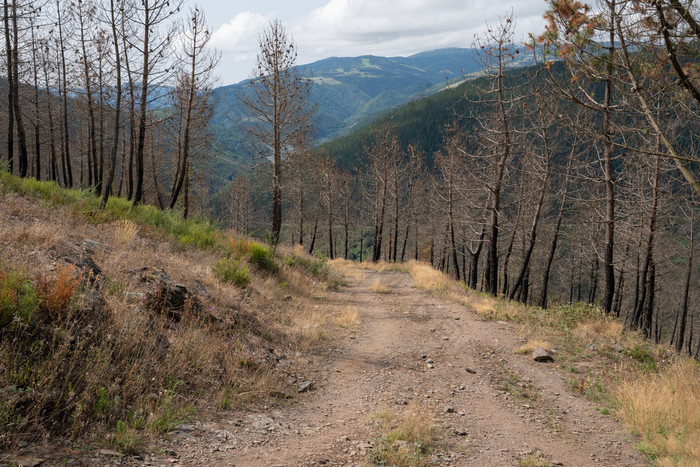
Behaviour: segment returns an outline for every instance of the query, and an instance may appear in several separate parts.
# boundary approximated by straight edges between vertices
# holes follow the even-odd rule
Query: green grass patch
[[[181,212],[169,210],[162,211],[154,206],[143,204],[135,204],[123,198],[110,197],[104,211],[98,211],[100,201],[100,197],[90,190],[61,188],[55,181],[38,181],[33,178],[22,178],[12,175],[5,171],[0,171],[0,179],[3,194],[10,191],[44,200],[54,206],[63,205],[68,206],[94,223],[109,222],[120,219],[129,219],[141,224],[158,230],[167,236],[177,239],[182,244],[204,249],[222,246],[221,235],[216,223],[196,216],[185,220]]]
[[[29,322],[32,316],[38,309],[39,305],[39,301],[37,293],[30,280],[17,270],[0,264],[0,330],[11,323],[16,317],[25,323]]]
[[[658,371],[658,367],[654,358],[651,351],[647,348],[643,346],[638,344],[632,348],[626,351],[626,352],[633,361],[635,361],[640,369],[647,372],[654,372]]]
[[[269,249],[263,245],[258,243],[252,242],[249,248],[250,262],[255,265],[260,269],[268,272],[275,273],[279,271],[279,266],[274,259],[273,255]]]
[[[212,267],[212,272],[222,283],[233,284],[243,288],[249,285],[251,278],[250,272],[246,263],[238,260],[228,259],[224,259],[215,263]]]

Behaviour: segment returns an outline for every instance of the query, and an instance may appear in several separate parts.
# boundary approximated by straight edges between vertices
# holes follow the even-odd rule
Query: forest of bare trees
[[[489,28],[475,41],[483,68],[482,77],[470,81],[454,98],[468,103],[469,113],[453,115],[453,122],[445,126],[442,149],[435,154],[421,155],[419,142],[401,141],[395,124],[388,118],[366,133],[353,168],[340,168],[327,153],[302,150],[287,158],[281,185],[286,191],[281,239],[306,245],[308,252],[357,260],[388,261],[424,260],[477,290],[546,308],[552,304],[587,302],[619,317],[651,339],[671,339],[678,350],[697,355],[700,347],[694,326],[697,316],[698,285],[697,242],[698,99],[696,10],[689,2],[600,1],[593,9],[572,0],[550,3],[547,30],[527,47],[516,43],[513,34],[515,18],[511,13]],[[518,70],[510,65],[527,53],[537,65]],[[265,220],[264,208],[258,218],[258,226]]]
[[[152,0],[83,0],[72,2],[41,0],[5,0],[3,4],[3,30],[5,41],[2,65],[7,80],[3,83],[0,110],[6,130],[5,148],[0,159],[17,175],[55,181],[65,187],[89,189],[103,195],[103,207],[110,194],[126,197],[134,203],[147,202],[163,208],[181,207],[187,216],[194,161],[207,155],[210,139],[206,130],[211,110],[208,102],[213,81],[211,74],[218,60],[217,54],[206,47],[210,36],[203,12],[198,6],[186,8],[182,1]]]
[[[423,153],[419,141],[402,141],[394,121],[386,119],[363,141],[354,168],[340,167],[332,151],[311,149],[309,82],[294,69],[297,48],[277,21],[260,35],[260,52],[246,104],[259,125],[249,127],[266,161],[257,171],[234,180],[219,197],[221,221],[243,235],[268,233],[272,217],[271,240],[302,244],[308,252],[359,260],[400,262],[415,259],[426,261],[476,290],[543,307],[585,301],[619,317],[651,339],[671,339],[677,350],[699,355],[696,324],[699,294],[697,257],[699,88],[697,9],[691,1],[599,0],[593,8],[573,0],[550,1],[545,32],[524,46],[515,41],[513,13],[490,26],[475,42],[483,69],[480,77],[448,92],[471,110],[455,114],[444,129],[441,149],[434,154]],[[210,151],[210,97],[217,54],[206,46],[210,36],[202,10],[171,0],[106,0],[60,1],[4,0],[2,7],[5,46],[0,58],[5,79],[0,85],[0,123],[5,129],[0,161],[11,173],[101,193],[104,205],[112,194],[133,201],[189,213],[195,173]],[[513,65],[527,54],[534,66],[519,69]],[[205,182],[200,188],[202,199],[209,195]]]

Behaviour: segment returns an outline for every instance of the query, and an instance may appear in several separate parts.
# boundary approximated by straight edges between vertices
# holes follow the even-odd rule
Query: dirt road
[[[431,460],[437,465],[510,466],[539,457],[539,465],[584,466],[592,465],[619,466],[644,465],[644,460],[632,447],[632,439],[610,415],[602,415],[593,404],[575,394],[566,381],[566,372],[554,363],[535,363],[530,357],[512,353],[521,340],[509,323],[483,320],[463,306],[440,300],[414,287],[412,278],[407,273],[363,271],[349,286],[327,294],[328,303],[347,303],[360,309],[362,323],[356,334],[343,337],[311,376],[315,389],[301,394],[290,406],[237,414],[223,421],[193,424],[172,433],[166,447],[144,459],[149,465],[220,465],[253,466],[367,465],[373,442],[381,433],[380,421],[371,414],[412,411],[419,417],[434,417],[440,440]],[[372,292],[372,284],[378,280],[389,289],[389,293]]]

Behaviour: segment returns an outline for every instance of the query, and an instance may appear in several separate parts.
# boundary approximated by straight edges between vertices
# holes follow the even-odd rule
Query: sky
[[[363,55],[404,56],[445,47],[471,47],[475,35],[485,30],[487,24],[497,24],[500,16],[504,16],[512,10],[516,19],[516,39],[525,40],[530,32],[541,33],[544,28],[543,14],[546,8],[546,0],[374,0],[246,0],[188,0],[189,4],[197,3],[201,5],[213,33],[210,45],[222,53],[221,61],[217,69],[218,85],[233,84],[248,78],[253,70],[258,49],[257,37],[272,19],[278,18],[296,43],[298,53],[297,64],[301,65],[332,56],[347,57]]]

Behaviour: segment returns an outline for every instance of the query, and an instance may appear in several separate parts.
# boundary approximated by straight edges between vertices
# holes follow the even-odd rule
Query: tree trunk
[[[604,290],[601,308],[607,314],[611,314],[615,284],[613,257],[614,251],[615,209],[614,177],[612,164],[613,154],[613,144],[611,134],[611,105],[613,85],[612,78],[613,69],[611,61],[607,61],[605,83],[605,92],[603,112],[603,140],[604,178],[606,193],[605,229],[604,262]],[[615,55],[615,0],[613,0],[610,7],[611,21],[609,33],[609,48],[611,57]]]
[[[110,165],[107,179],[103,186],[103,192],[100,204],[100,209],[105,209],[111,189],[112,184],[114,180],[119,142],[121,107],[122,91],[121,68],[121,61],[119,49],[119,38],[117,33],[115,11],[115,0],[110,0],[110,7],[111,29],[114,49],[116,78],[116,97],[114,123],[112,135],[112,145],[110,151]]]
[[[15,120],[14,115],[14,86],[12,81],[14,77],[12,60],[13,58],[12,48],[10,22],[9,24],[10,14],[8,0],[4,0],[3,6],[4,12],[4,31],[6,47],[6,54],[7,68],[6,73],[8,84],[7,83],[8,101],[8,111],[7,150],[7,155],[8,167],[10,174],[14,173],[14,124]]]
[[[89,142],[88,160],[89,174],[88,178],[90,186],[96,186],[98,182],[97,140],[96,133],[96,123],[91,83],[91,77],[87,53],[85,33],[85,15],[81,8],[82,3],[78,2],[79,13],[78,17],[80,29],[80,36],[83,59],[83,68],[88,109],[88,118]]]
[[[12,63],[12,69],[13,77],[11,85],[14,87],[13,98],[14,114],[16,125],[19,147],[18,161],[19,175],[25,178],[28,174],[28,155],[25,129],[19,99],[19,34],[17,22],[17,0],[13,0],[12,7],[13,34]]]
[[[693,269],[694,230],[694,213],[695,207],[691,202],[690,210],[691,214],[690,221],[690,232],[688,250],[688,266],[686,270],[686,273],[682,304],[679,316],[679,327],[678,338],[676,339],[675,346],[677,352],[681,353],[684,343],[685,331],[688,313],[689,303],[689,296],[691,280]],[[689,339],[688,349],[690,350],[691,342],[692,339]],[[691,337],[692,335],[692,326],[693,320],[691,315]]]
[[[516,290],[522,285],[525,297],[523,302],[527,302],[529,284],[523,285],[523,281],[527,278],[529,283],[529,276],[530,259],[536,243],[538,225],[542,207],[549,182],[550,164],[550,155],[549,144],[546,130],[543,123],[542,134],[544,144],[545,172],[541,187],[540,193],[532,223],[530,233],[530,240],[524,257],[522,266],[509,296],[511,300],[514,298]]]
[[[143,201],[144,171],[144,159],[146,132],[148,97],[150,70],[150,41],[151,25],[150,16],[151,12],[149,4],[150,0],[143,0],[142,3],[144,12],[143,45],[143,56],[140,104],[139,111],[138,134],[135,160],[136,164],[136,183],[133,200],[135,206]]]
[[[62,22],[60,0],[57,0],[57,7],[59,34],[59,45],[61,61],[62,81],[62,110],[63,150],[64,178],[66,186],[73,187],[73,177],[71,160],[70,155],[70,139],[69,128],[68,111],[67,74],[66,69],[65,48],[63,40],[62,27]]]
[[[549,278],[558,243],[560,229],[565,211],[570,184],[570,176],[574,153],[577,143],[577,139],[575,139],[572,149],[569,155],[563,190],[561,203],[554,230],[552,240],[546,262],[543,277],[542,288],[539,305],[542,309],[547,309],[547,301]],[[569,301],[570,303],[573,295],[573,275],[572,278],[572,286]]]

